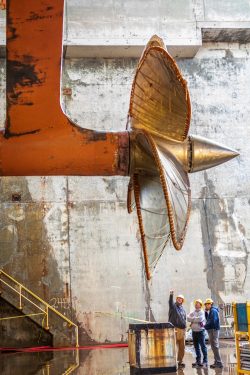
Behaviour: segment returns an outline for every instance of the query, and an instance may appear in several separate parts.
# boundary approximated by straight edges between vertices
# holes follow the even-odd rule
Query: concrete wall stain
[[[208,178],[206,171],[204,174],[206,185],[206,194],[203,190],[202,196],[207,195],[203,200],[203,206],[201,206],[201,225],[204,249],[208,267],[207,278],[209,287],[212,295],[215,300],[221,303],[228,302],[222,297],[227,295],[232,296],[242,295],[247,274],[248,268],[248,252],[244,239],[238,236],[237,229],[240,230],[234,218],[235,214],[233,199],[222,199],[216,194],[215,187],[212,180]],[[223,235],[220,235],[220,231],[223,231]],[[219,232],[217,228],[221,228]]]
[[[54,298],[57,301],[64,299],[65,291],[65,285],[59,273],[59,266],[53,255],[53,249],[47,237],[47,230],[44,223],[44,218],[49,208],[42,203],[37,203],[33,202],[31,197],[26,179],[22,177],[5,177],[0,180],[1,211],[0,230],[0,246],[1,250],[0,265],[4,270],[43,299],[48,302]],[[65,311],[64,305],[57,304],[58,310],[64,312],[70,318],[75,316],[70,302],[68,307]],[[12,192],[21,191],[22,197],[22,202],[11,202],[11,198]],[[82,328],[82,335],[86,340],[87,336]]]
[[[8,319],[0,321],[0,347],[16,347],[43,346],[49,346],[53,344],[53,339],[51,333],[47,331],[28,317],[25,318],[15,319],[8,320]],[[0,314],[1,318],[5,318],[22,315],[22,312],[0,297]],[[15,333],[13,336],[13,331]]]

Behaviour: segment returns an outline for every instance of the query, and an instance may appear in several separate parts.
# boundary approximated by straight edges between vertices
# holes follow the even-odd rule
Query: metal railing
[[[1,293],[1,288],[3,284],[13,291],[18,295],[18,309],[22,310],[24,301],[27,301],[38,309],[40,313],[29,314],[24,315],[29,316],[40,315],[44,314],[44,316],[46,319],[46,324],[44,328],[49,331],[49,313],[52,312],[58,316],[65,321],[66,321],[69,327],[75,327],[75,347],[79,347],[79,337],[78,326],[73,322],[49,304],[19,282],[15,279],[2,270],[0,270],[0,295]],[[11,319],[25,317],[22,315],[14,317],[2,318],[2,319]],[[15,285],[11,285],[9,281],[10,281]],[[39,302],[42,306],[42,307],[38,305]],[[32,297],[36,302],[32,301]],[[24,292],[27,294],[25,296]]]
[[[75,362],[74,364],[70,364],[68,368],[61,374],[63,375],[69,375],[75,370],[79,367],[80,363],[79,358],[79,350],[75,350]],[[52,361],[52,363],[49,362],[44,365],[43,366],[42,371],[42,375],[51,375],[50,369],[52,368],[52,371],[54,374],[53,370],[54,366]]]
[[[67,375],[71,374],[74,370],[78,368],[80,364],[79,357],[79,350],[76,350],[75,353],[75,363],[70,365],[69,368],[61,375]]]

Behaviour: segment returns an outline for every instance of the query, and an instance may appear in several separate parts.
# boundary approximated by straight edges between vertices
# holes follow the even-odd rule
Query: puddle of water
[[[71,374],[78,375],[129,375],[131,374],[128,362],[128,348],[118,348],[116,349],[100,349],[88,351],[65,351],[49,352],[27,353],[4,353],[0,354],[0,375],[67,375]],[[186,347],[185,361],[186,368],[178,371],[178,375],[219,375],[232,374],[230,363],[235,362],[235,347],[233,341],[221,341],[221,353],[224,364],[223,370],[201,369],[194,369],[190,366],[195,360],[195,354],[191,344]],[[209,347],[209,364],[213,363],[213,355]]]

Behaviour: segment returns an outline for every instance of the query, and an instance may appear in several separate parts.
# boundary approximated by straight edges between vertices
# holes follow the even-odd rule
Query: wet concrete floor
[[[88,351],[64,351],[50,352],[28,353],[4,353],[0,354],[0,375],[67,375],[71,374],[78,375],[129,375],[131,374],[128,362],[128,348],[117,348],[115,349],[100,349]],[[233,375],[233,369],[235,361],[234,352],[235,354],[235,346],[233,341],[225,340],[221,340],[221,353],[225,367],[221,370],[203,369],[194,369],[190,366],[195,359],[195,355],[192,345],[186,345],[185,361],[186,367],[182,370],[178,370],[177,375],[223,375],[228,374]],[[213,356],[209,345],[209,363],[213,364]]]

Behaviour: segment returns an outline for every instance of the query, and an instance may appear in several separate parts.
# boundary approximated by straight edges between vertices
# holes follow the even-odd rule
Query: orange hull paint
[[[6,176],[17,175],[21,176],[32,175],[127,175],[129,160],[129,132],[113,133],[98,132],[84,129],[72,123],[62,111],[60,103],[60,92],[62,45],[63,9],[64,0],[9,0],[7,4],[7,118],[5,131],[0,136],[0,174]]]

